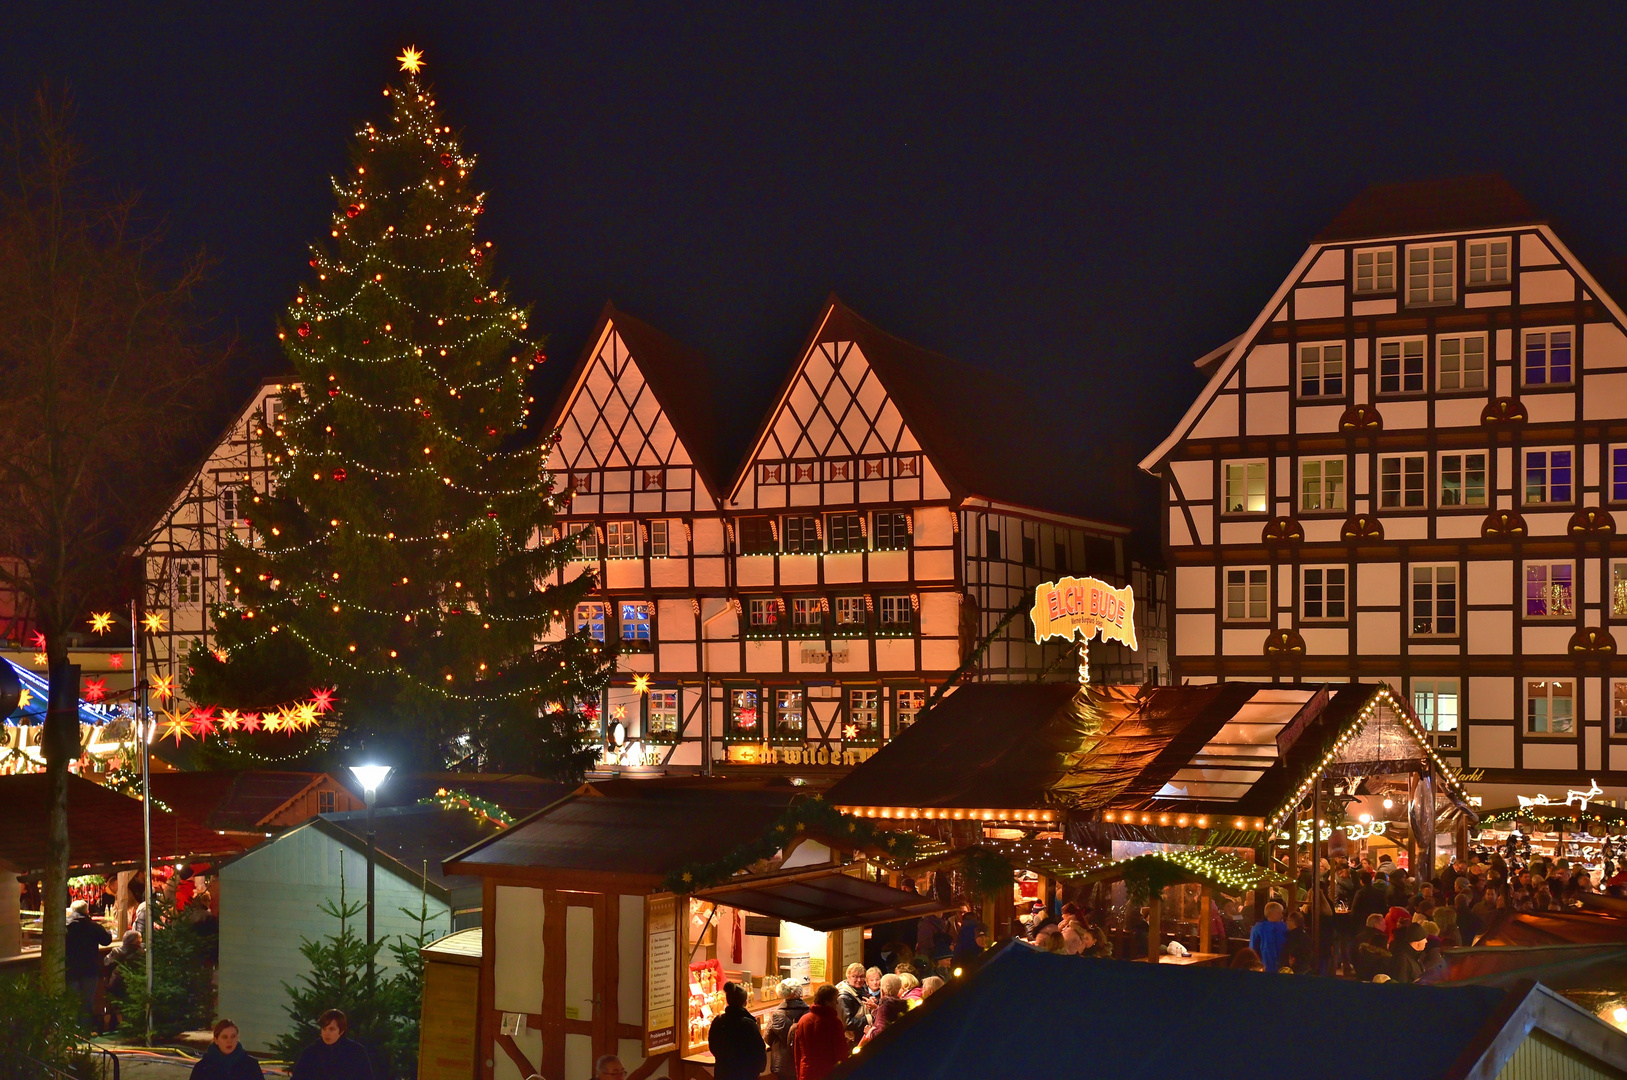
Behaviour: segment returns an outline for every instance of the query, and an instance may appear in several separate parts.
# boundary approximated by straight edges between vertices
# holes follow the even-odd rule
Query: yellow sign
[[[1118,640],[1133,650],[1138,648],[1134,619],[1134,596],[1130,587],[1116,588],[1095,578],[1065,577],[1055,582],[1047,582],[1037,587],[1031,613],[1036,643],[1055,637],[1072,639],[1078,636],[1087,641],[1099,632],[1104,642]]]

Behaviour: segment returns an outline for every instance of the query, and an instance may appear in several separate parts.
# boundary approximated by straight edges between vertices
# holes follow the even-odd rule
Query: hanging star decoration
[[[192,710],[191,727],[193,736],[201,739],[215,732],[217,725],[213,707]]]
[[[634,677],[633,686],[634,692],[641,695],[648,693],[650,688],[650,681],[648,675],[640,674]]]
[[[94,703],[102,701],[106,696],[107,692],[106,681],[102,678],[92,678],[86,680],[82,694],[83,698],[88,702]]]
[[[35,666],[43,668],[48,666],[49,661],[48,654],[44,652],[39,652],[34,654],[33,662]]]
[[[109,654],[109,665],[114,669],[123,669],[124,657],[122,653]]]
[[[94,633],[101,634],[107,633],[111,629],[113,616],[109,613],[93,613],[89,622],[91,629]]]
[[[167,718],[166,726],[161,738],[175,737],[176,745],[179,746],[182,738],[191,734],[191,729],[189,723],[184,717],[173,714],[165,714]]]
[[[244,714],[242,718],[242,730],[247,733],[253,733],[260,730],[261,726],[260,714],[250,712]]]
[[[408,46],[404,50],[403,54],[396,58],[400,62],[401,70],[416,75],[424,65],[423,53],[412,46]]]
[[[143,618],[143,624],[145,629],[152,634],[164,631],[164,620],[162,614],[157,612],[149,612]]]
[[[169,698],[173,693],[173,676],[155,676],[152,681],[151,689],[158,695],[161,700]]]
[[[41,631],[34,631],[30,637],[30,645],[37,650],[45,650],[47,646],[46,638]]]
[[[334,708],[333,704],[337,690],[336,686],[328,688],[313,688],[311,702],[316,712],[325,714]]]
[[[220,725],[223,731],[231,732],[238,730],[242,723],[242,719],[238,710],[224,709],[221,716]]]

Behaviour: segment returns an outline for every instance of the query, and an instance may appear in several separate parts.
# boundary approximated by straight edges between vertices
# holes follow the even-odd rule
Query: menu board
[[[854,927],[845,929],[841,932],[842,953],[841,958],[841,968],[844,973],[848,966],[862,962],[863,954],[863,928]]]
[[[645,969],[647,986],[645,1056],[676,1047],[677,940],[676,897],[669,896],[648,898],[646,909],[647,952]]]

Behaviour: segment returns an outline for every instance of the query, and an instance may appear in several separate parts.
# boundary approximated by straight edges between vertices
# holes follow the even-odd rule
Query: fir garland
[[[1013,883],[1015,868],[1011,860],[999,852],[983,847],[973,847],[966,850],[960,866],[968,894],[981,899],[993,899],[1001,894],[1002,890],[1009,892]]]
[[[688,894],[718,885],[755,863],[771,858],[799,833],[812,832],[856,848],[885,850],[889,859],[907,863],[914,860],[916,838],[911,834],[881,829],[867,821],[844,814],[815,794],[795,801],[762,837],[741,845],[715,861],[689,863],[670,872],[661,885],[666,892]]]
[[[500,828],[506,828],[514,823],[514,817],[495,802],[479,798],[461,789],[439,788],[434,795],[419,800],[419,805],[436,805],[446,809],[466,809],[481,823],[489,822]]]

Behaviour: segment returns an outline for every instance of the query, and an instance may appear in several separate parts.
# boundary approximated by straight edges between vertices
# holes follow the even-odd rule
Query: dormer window
[[[1507,284],[1510,280],[1510,239],[1504,238],[1471,240],[1466,243],[1466,285]]]
[[[1449,304],[1455,300],[1455,243],[1415,245],[1407,247],[1407,306],[1423,306]]]
[[[1395,287],[1395,248],[1378,248],[1355,252],[1355,292],[1359,294],[1393,292]]]

